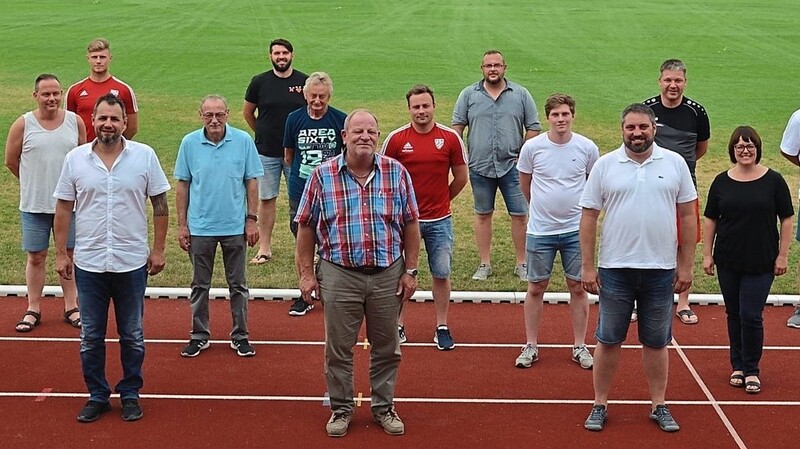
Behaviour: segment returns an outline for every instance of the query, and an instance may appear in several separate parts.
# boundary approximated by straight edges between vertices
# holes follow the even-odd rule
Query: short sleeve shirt
[[[514,168],[526,131],[541,131],[535,103],[529,91],[521,85],[506,80],[506,88],[495,101],[486,91],[482,80],[463,89],[457,100],[452,117],[452,124],[468,126],[467,144],[469,155],[469,168],[480,175],[489,178],[500,178]]]
[[[252,78],[245,94],[245,101],[256,105],[256,119],[255,142],[259,154],[269,157],[283,158],[283,146],[284,128],[288,115],[293,111],[306,105],[303,93],[303,87],[307,78],[305,74],[295,69],[288,78],[281,78],[275,75],[273,71],[269,70]]]
[[[66,109],[73,112],[80,116],[86,126],[87,137],[87,141],[92,141],[96,137],[94,129],[92,125],[92,115],[97,100],[102,96],[111,93],[118,97],[125,106],[126,114],[138,113],[138,104],[133,89],[128,85],[122,81],[113,76],[108,79],[99,83],[92,80],[88,77],[74,84],[68,89],[66,97],[67,98]]]
[[[191,236],[226,236],[239,235],[244,233],[247,210],[247,181],[264,175],[255,146],[248,133],[226,124],[225,136],[218,144],[207,139],[202,128],[186,135],[180,145],[173,175],[177,180],[189,182],[189,194],[187,216],[187,222]]]

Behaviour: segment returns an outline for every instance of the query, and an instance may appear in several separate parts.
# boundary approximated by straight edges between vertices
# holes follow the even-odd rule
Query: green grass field
[[[344,110],[367,106],[378,115],[383,135],[407,121],[404,94],[412,84],[427,83],[437,92],[438,120],[449,125],[453,104],[461,88],[479,79],[482,52],[493,47],[505,53],[509,78],[526,86],[540,105],[550,92],[568,92],[578,100],[575,130],[595,140],[604,153],[620,145],[618,115],[623,107],[657,93],[658,66],[664,59],[678,57],[688,64],[688,95],[705,105],[711,118],[712,138],[709,153],[698,165],[700,198],[704,199],[712,177],[729,166],[726,144],[732,129],[746,123],[759,130],[766,145],[762,162],[784,174],[795,192],[798,184],[797,170],[779,156],[778,143],[789,115],[800,106],[800,91],[796,73],[800,63],[799,3],[794,0],[701,0],[694,2],[571,1],[567,2],[496,1],[305,1],[109,0],[39,1],[5,0],[0,8],[0,36],[4,63],[0,67],[0,138],[4,142],[13,119],[35,106],[31,98],[33,78],[44,71],[58,74],[64,87],[86,76],[85,45],[98,35],[110,39],[114,56],[111,72],[134,87],[140,105],[140,130],[135,139],[155,147],[170,178],[180,138],[200,125],[196,114],[198,99],[211,92],[230,98],[233,125],[246,128],[240,113],[244,91],[252,75],[268,69],[267,42],[276,37],[288,38],[295,46],[295,67],[307,73],[318,70],[330,72],[336,88],[331,104]],[[473,242],[471,196],[467,189],[454,203],[457,237],[453,282],[455,290],[524,290],[524,284],[512,278],[513,255],[505,213],[495,214],[495,276],[482,284],[469,279],[479,259]],[[8,171],[1,170],[0,187],[0,284],[24,284],[24,255],[19,248],[18,183]],[[294,288],[293,243],[286,221],[286,198],[282,193],[274,243],[276,259],[266,265],[247,269],[251,288]],[[174,220],[168,240],[167,269],[149,283],[153,286],[189,286],[189,261],[177,246]],[[695,291],[717,293],[716,280],[703,274],[697,259]],[[797,293],[795,270],[774,282],[774,293]],[[550,290],[565,290],[557,272]],[[224,286],[220,261],[214,286]],[[800,245],[794,244],[791,264],[798,263]],[[420,288],[431,289],[425,269]],[[49,270],[48,285],[57,283],[55,272]]]

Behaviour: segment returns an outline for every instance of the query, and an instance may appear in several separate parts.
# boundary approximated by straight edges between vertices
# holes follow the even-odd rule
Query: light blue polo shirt
[[[224,138],[217,145],[207,139],[202,128],[186,135],[180,145],[174,171],[175,180],[189,182],[189,191],[187,221],[191,236],[221,236],[240,235],[244,233],[247,210],[246,180],[263,176],[263,171],[254,142],[248,133],[227,125]]]

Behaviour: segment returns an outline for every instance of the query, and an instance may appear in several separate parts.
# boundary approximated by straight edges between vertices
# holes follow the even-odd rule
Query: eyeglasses
[[[491,64],[484,64],[480,67],[487,69],[497,69],[504,68],[505,66],[505,64],[497,63],[493,63]]]
[[[201,113],[202,118],[209,121],[215,118],[219,121],[223,120],[227,117],[228,113],[226,112],[219,112],[215,113],[208,112],[204,113]]]
[[[743,152],[746,150],[749,152],[753,152],[756,150],[756,146],[753,144],[738,144],[733,147],[735,151],[739,152]]]

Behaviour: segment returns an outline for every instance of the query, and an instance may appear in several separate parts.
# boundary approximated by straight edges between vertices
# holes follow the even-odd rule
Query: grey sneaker
[[[605,405],[593,405],[592,409],[583,426],[588,430],[593,431],[602,431],[605,421],[607,417],[607,411]]]
[[[329,437],[342,437],[346,435],[352,418],[352,413],[348,412],[342,413],[333,413],[328,421],[326,425],[326,430]]]
[[[404,328],[405,327],[401,325],[397,325],[398,329],[399,343],[400,344],[406,343],[407,339],[406,334]]]
[[[788,327],[796,328],[800,329],[800,306],[796,306],[792,316],[788,319],[787,324]]]
[[[672,416],[667,405],[657,405],[655,409],[651,411],[649,418],[656,422],[663,431],[668,432],[674,432],[679,430],[680,428],[678,424]]]
[[[526,282],[528,281],[527,272],[527,265],[524,263],[520,264],[515,265],[514,273],[521,281]]]
[[[374,422],[381,425],[383,429],[387,434],[396,436],[404,434],[404,424],[397,414],[393,407],[382,413],[374,414],[373,417]]]
[[[485,280],[492,275],[492,269],[490,265],[486,264],[481,264],[471,278],[474,280]]]
[[[580,365],[581,368],[586,369],[592,369],[593,365],[593,358],[586,345],[581,345],[573,348],[572,355],[572,360]]]
[[[519,368],[529,368],[532,364],[538,360],[538,348],[530,344],[526,344],[522,349],[520,355],[516,358],[515,362],[515,366]]]

